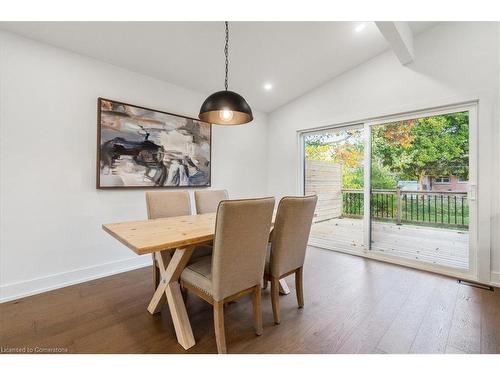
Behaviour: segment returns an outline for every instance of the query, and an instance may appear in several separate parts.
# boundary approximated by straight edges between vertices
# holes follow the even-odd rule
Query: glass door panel
[[[470,214],[468,193],[469,189],[469,111],[463,111],[394,122],[372,125],[370,137],[371,158],[370,189],[370,249],[395,256],[465,271],[470,268],[469,229]]]
[[[313,222],[310,238],[310,244],[334,250],[360,252],[363,247],[364,187],[364,130],[362,125],[329,129],[303,135],[304,159],[304,194],[318,194],[318,201]]]

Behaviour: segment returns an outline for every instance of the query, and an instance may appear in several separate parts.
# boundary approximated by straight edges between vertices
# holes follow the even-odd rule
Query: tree
[[[372,134],[372,188],[395,189],[398,180],[417,180],[422,185],[424,176],[442,176],[455,175],[465,180],[468,180],[469,148],[469,126],[468,111],[429,117],[406,121],[389,123],[373,127]],[[342,164],[342,176],[343,188],[363,188],[363,166],[364,150],[362,129],[354,130],[344,130],[308,136],[305,143],[305,152],[307,160],[320,160]]]
[[[428,117],[408,121],[385,124],[375,127],[372,134],[372,156],[374,162],[386,168],[392,173],[397,174],[399,179],[418,180],[421,185],[425,175],[437,176],[455,175],[464,179],[468,178],[469,151],[468,146],[469,127],[468,112],[461,112],[451,114]]]
[[[319,160],[342,165],[342,188],[358,189],[363,187],[363,170],[362,166],[364,149],[362,132],[359,128],[353,130],[341,130],[334,133],[325,133],[308,136],[305,141],[305,156],[307,160]]]

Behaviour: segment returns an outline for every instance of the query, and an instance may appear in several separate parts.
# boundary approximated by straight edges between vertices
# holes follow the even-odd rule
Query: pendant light
[[[228,53],[229,31],[228,23],[226,20],[225,25],[225,46],[224,50],[225,56],[225,90],[216,92],[211,95],[205,100],[200,109],[199,119],[205,122],[221,125],[238,125],[247,123],[253,120],[253,116],[250,106],[242,96],[235,92],[228,90]]]

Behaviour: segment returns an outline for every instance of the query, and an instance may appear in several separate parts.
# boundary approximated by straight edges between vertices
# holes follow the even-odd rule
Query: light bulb
[[[231,121],[233,118],[233,111],[232,111],[225,109],[219,111],[219,117],[224,121]]]

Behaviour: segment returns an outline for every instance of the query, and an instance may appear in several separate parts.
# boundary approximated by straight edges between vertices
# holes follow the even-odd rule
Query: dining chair
[[[196,210],[197,214],[202,214],[216,212],[220,201],[228,199],[228,194],[227,190],[198,190],[194,192]]]
[[[191,203],[188,191],[171,191],[169,192],[146,192],[146,200],[148,219],[154,219],[170,217],[191,215]],[[202,245],[201,245],[196,248],[191,257],[190,262],[194,261],[196,258],[211,254],[211,247]],[[153,278],[154,288],[156,289],[160,280],[160,272],[153,254],[153,266],[154,264]]]
[[[194,192],[196,210],[197,214],[203,214],[216,212],[219,204],[222,200],[226,200],[230,198],[229,197],[227,190],[198,190]],[[207,244],[213,247],[213,241]]]
[[[261,286],[264,270],[267,247],[274,206],[274,198],[262,198],[260,199],[232,200],[224,200],[219,203],[216,220],[214,244],[212,256],[205,256],[188,265],[181,274],[181,286],[212,305],[214,313],[214,323],[217,348],[219,353],[227,353],[224,324],[224,304],[235,300],[244,295],[253,294],[253,313],[256,335],[262,335]]]
[[[148,217],[150,219],[164,218],[169,217],[191,215],[191,206],[189,193],[186,191],[171,191],[169,192],[146,192],[146,198]]]
[[[296,294],[299,308],[304,307],[303,286],[303,267],[308,240],[314,213],[317,201],[316,195],[301,197],[285,197],[280,200],[276,216],[273,230],[270,237],[270,243],[269,250],[266,255],[266,261],[264,279],[264,289],[267,285],[267,281],[271,281],[271,297],[274,320],[276,324],[280,324],[279,285],[279,280],[294,273],[295,275]]]

